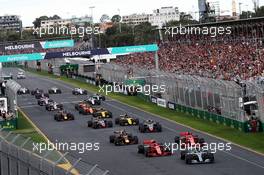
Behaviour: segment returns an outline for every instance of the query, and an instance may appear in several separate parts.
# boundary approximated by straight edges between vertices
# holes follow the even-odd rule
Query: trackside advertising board
[[[4,52],[7,51],[29,50],[49,49],[56,48],[64,48],[73,47],[74,45],[74,40],[70,40],[72,39],[68,40],[64,40],[48,41],[41,41],[39,42],[35,41],[26,43],[16,44],[8,44],[0,45],[0,51]]]
[[[109,54],[108,50],[106,49],[95,49],[93,50],[87,50],[79,51],[81,50],[76,51],[58,52],[39,53],[23,54],[10,55],[6,55],[0,56],[0,62],[7,62],[24,61],[30,61],[46,59],[57,58],[65,58],[84,57],[89,57],[93,55],[96,55]]]
[[[153,96],[151,96],[151,102],[157,104],[157,98]]]
[[[42,48],[47,49],[56,48],[60,48],[73,47],[74,45],[74,40],[60,40],[56,41],[50,41],[40,42],[40,43],[42,47]]]
[[[8,62],[23,61],[29,61],[40,60],[44,59],[45,55],[45,53],[32,53],[30,54],[26,54],[12,55],[8,55],[0,56],[0,62]]]
[[[176,110],[176,104],[171,102],[168,102],[168,108],[174,110]]]
[[[166,108],[167,106],[166,100],[159,98],[157,98],[157,104],[158,106]]]
[[[26,54],[8,55],[4,55],[0,56],[0,62],[4,62],[25,61],[29,61],[46,59],[59,58],[71,58],[78,57],[89,58],[90,56],[97,55],[119,54],[132,53],[141,52],[145,52],[158,51],[158,47],[156,43],[151,45],[143,45],[137,46],[119,47],[109,48],[86,50],[80,50],[74,51],[76,50],[61,52],[54,52],[34,53]],[[40,43],[41,47],[42,48],[49,49],[53,48],[70,47],[74,45],[74,44],[73,40],[62,40],[58,41],[52,41],[42,42]],[[0,46],[5,51],[7,50],[4,49],[12,50],[23,50],[32,49],[36,47],[34,44],[28,45],[19,45],[15,46],[15,45],[4,47],[5,46]]]
[[[150,45],[146,45],[132,46],[118,47],[108,48],[109,52],[112,54],[126,54],[130,53],[145,52],[153,52],[158,51],[158,45],[156,44],[152,44]]]
[[[59,52],[52,52],[46,53],[45,59],[58,58],[66,58],[70,57],[68,58],[81,57],[89,57],[93,55],[98,55],[109,54],[108,50],[106,49],[95,49],[91,50],[81,50],[75,51]]]

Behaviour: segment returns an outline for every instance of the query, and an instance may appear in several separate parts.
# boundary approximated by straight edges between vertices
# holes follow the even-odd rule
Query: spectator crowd
[[[241,79],[246,80],[264,75],[264,48],[261,42],[251,41],[228,41],[214,42],[216,41],[208,42],[184,42],[168,41],[168,42],[160,44],[158,53],[160,70],[168,72],[183,74],[195,75],[212,78],[228,80]],[[145,69],[155,69],[155,58],[154,53],[138,53],[125,56],[116,60],[115,63],[120,65],[141,67]]]

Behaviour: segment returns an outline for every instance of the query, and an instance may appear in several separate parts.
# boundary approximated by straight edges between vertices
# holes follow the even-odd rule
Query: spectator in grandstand
[[[159,57],[159,66],[161,70],[174,73],[195,75],[218,79],[230,80],[241,79],[251,79],[262,75],[264,68],[264,50],[259,42],[237,42],[239,41],[229,42],[225,41],[219,42],[212,41],[204,44],[198,43],[190,43],[168,42],[159,45],[160,48],[158,53]],[[132,66],[141,67],[145,69],[155,69],[154,53],[138,53],[134,54],[128,55],[121,59],[117,59],[115,63],[127,66]]]

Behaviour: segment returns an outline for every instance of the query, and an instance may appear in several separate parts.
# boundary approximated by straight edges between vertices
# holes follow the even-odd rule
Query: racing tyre
[[[146,157],[150,157],[149,150],[149,148],[146,148],[146,150],[144,150],[145,154]]]
[[[108,121],[107,124],[107,125],[109,128],[113,127],[113,125],[112,121]]]
[[[98,113],[93,113],[93,117],[96,117],[94,118],[98,117]]]
[[[143,124],[139,124],[139,130],[142,134],[143,133],[145,132],[145,128]]]
[[[119,125],[122,126],[127,126],[128,124],[126,121],[122,120],[120,122],[119,120]]]
[[[44,96],[48,98],[49,98],[49,94],[47,93],[45,93]]]
[[[138,148],[138,153],[140,154],[144,154],[144,146],[143,145],[139,145]]]
[[[62,105],[58,105],[58,108],[61,110],[63,110],[63,105],[61,104]]]
[[[118,118],[115,119],[115,124],[120,124],[120,119]]]
[[[114,143],[115,141],[115,137],[116,136],[112,135],[109,137],[110,143]]]
[[[69,120],[74,120],[75,119],[73,114],[69,113],[67,116],[69,117]]]
[[[179,144],[180,142],[180,137],[176,136],[175,135],[175,140],[174,138],[175,143]]]
[[[209,158],[210,156],[210,163],[214,163],[214,155],[212,154],[210,154]]]
[[[88,127],[92,127],[93,124],[92,121],[88,121]]]
[[[199,141],[200,144],[206,143],[205,142],[204,138],[200,138]]]
[[[185,153],[181,152],[181,154],[180,159],[183,160],[185,159]]]
[[[185,156],[185,160],[186,164],[191,164],[192,160],[193,159],[189,156]]]
[[[139,119],[135,119],[136,125],[139,125]]]
[[[115,145],[117,146],[121,146],[122,140],[121,138],[116,138],[114,142]]]
[[[93,123],[92,126],[92,128],[97,129],[98,129],[98,127],[97,123]]]
[[[54,119],[59,122],[62,121],[62,120],[59,115],[55,115],[54,118]]]
[[[162,132],[162,127],[159,123],[157,126],[157,132]]]

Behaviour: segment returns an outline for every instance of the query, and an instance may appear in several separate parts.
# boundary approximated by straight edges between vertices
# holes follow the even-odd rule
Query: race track
[[[54,112],[47,112],[44,107],[37,106],[37,100],[31,95],[18,96],[18,103],[20,107],[52,142],[75,142],[77,143],[100,142],[100,150],[87,152],[80,154],[77,152],[70,152],[70,154],[76,157],[80,157],[87,162],[97,164],[101,167],[110,171],[111,175],[173,175],[177,174],[186,175],[249,175],[264,175],[264,156],[253,153],[239,147],[232,145],[232,149],[230,152],[224,151],[218,151],[215,155],[215,164],[208,164],[186,165],[184,161],[180,160],[180,152],[176,152],[176,154],[169,157],[147,158],[137,153],[137,145],[117,147],[109,143],[109,136],[113,131],[125,128],[116,125],[112,128],[95,130],[87,127],[87,122],[90,116],[80,115],[74,108],[74,103],[82,100],[86,96],[73,96],[71,92],[73,87],[62,82],[41,77],[27,73],[27,79],[23,80],[18,80],[18,83],[27,88],[31,89],[40,88],[46,91],[50,88],[55,86],[61,89],[63,93],[59,95],[50,95],[51,99],[64,104],[65,109],[72,112],[75,116],[75,121],[59,122],[54,121],[53,116]],[[125,113],[137,117],[142,121],[145,119],[152,119],[161,123],[163,127],[163,132],[157,133],[142,134],[138,131],[138,127],[125,127],[126,130],[138,136],[140,143],[145,139],[155,139],[160,142],[173,142],[175,136],[184,131],[190,131],[204,138],[208,142],[224,142],[215,138],[202,133],[198,133],[175,123],[160,118],[120,103],[114,100],[108,100],[103,102],[102,106],[112,111],[114,118]],[[18,70],[7,68],[4,72],[12,72],[14,76]]]

